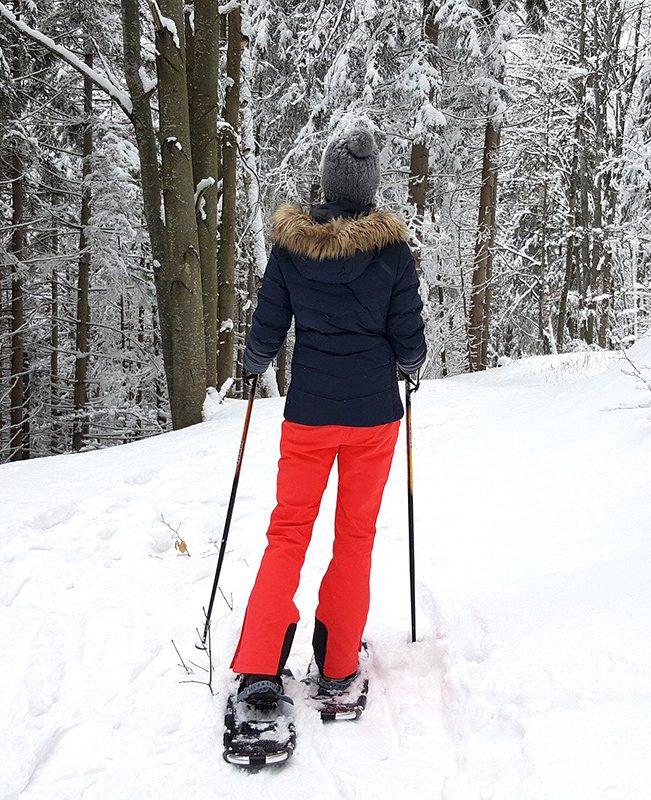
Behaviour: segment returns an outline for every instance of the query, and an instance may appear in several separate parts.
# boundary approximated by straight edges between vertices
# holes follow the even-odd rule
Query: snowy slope
[[[297,706],[300,738],[294,759],[281,771],[249,775],[221,762],[221,721],[229,664],[272,507],[282,400],[257,400],[221,586],[234,611],[219,596],[213,624],[214,698],[201,682],[203,657],[193,646],[208,598],[245,406],[231,400],[203,425],[120,448],[0,467],[0,618],[1,800],[134,800],[190,798],[439,798],[446,800],[647,800],[651,789],[651,540],[650,533],[651,392],[635,379],[622,355],[593,353],[529,359],[489,373],[426,383],[414,399],[419,642],[410,645],[406,535],[404,439],[400,444],[379,523],[373,575],[373,604],[367,632],[375,653],[368,711],[358,723],[323,727],[310,710]],[[298,672],[307,664],[318,581],[331,547],[334,483],[330,483],[303,574],[298,603],[304,615],[289,664]],[[651,367],[651,338],[629,351],[635,363]],[[179,529],[191,556],[178,554],[170,527]],[[171,639],[194,674],[185,675]]]

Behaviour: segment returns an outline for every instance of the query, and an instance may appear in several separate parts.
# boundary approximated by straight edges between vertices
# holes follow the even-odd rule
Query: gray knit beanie
[[[324,153],[321,165],[321,185],[327,201],[348,201],[365,205],[372,205],[380,180],[379,152],[372,133],[367,127],[357,126],[331,140]]]

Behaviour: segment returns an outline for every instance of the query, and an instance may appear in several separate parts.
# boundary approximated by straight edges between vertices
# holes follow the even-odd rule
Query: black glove
[[[246,393],[250,393],[254,380],[259,376],[255,373],[250,373],[244,369],[242,371],[242,376],[243,388]]]
[[[416,370],[416,372],[411,373],[407,373],[403,371],[399,366],[398,368],[398,372],[401,380],[402,378],[408,386],[411,393],[416,392],[420,386],[420,368]]]

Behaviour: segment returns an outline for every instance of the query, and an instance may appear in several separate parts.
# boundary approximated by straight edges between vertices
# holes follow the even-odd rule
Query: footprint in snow
[[[9,578],[0,589],[0,604],[8,607],[12,605],[24,588],[31,580],[31,575],[23,577]]]
[[[40,530],[49,530],[57,525],[62,524],[68,521],[74,516],[77,511],[76,506],[71,503],[67,503],[45,509],[37,513],[31,520],[31,527]]]
[[[116,531],[114,527],[108,526],[103,526],[97,531],[97,535],[101,540],[107,541],[113,537]]]
[[[160,554],[168,551],[174,548],[175,542],[175,537],[170,534],[170,530],[167,528],[156,528],[149,533],[152,541],[152,549],[155,554]]]
[[[130,485],[143,485],[147,483],[156,476],[156,471],[152,469],[147,469],[134,473],[125,475],[123,478],[123,482]]]
[[[609,786],[604,789],[603,793],[603,797],[607,800],[624,800],[629,797],[629,791],[627,788],[620,786]]]
[[[24,675],[24,683],[28,693],[29,709],[32,715],[39,716],[46,714],[58,699],[65,672],[64,634],[56,624],[50,621],[42,626],[32,641],[28,665]]]
[[[421,705],[407,704],[403,704],[400,709],[400,713],[398,718],[399,726],[404,733],[410,736],[421,736],[426,734],[430,731],[424,723],[423,718],[423,709]]]

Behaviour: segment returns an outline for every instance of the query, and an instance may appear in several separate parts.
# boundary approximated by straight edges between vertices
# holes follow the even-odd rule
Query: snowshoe
[[[368,646],[364,642],[360,656],[359,670],[353,675],[342,680],[330,680],[321,675],[313,659],[304,682],[308,688],[308,703],[320,713],[321,718],[324,722],[350,720],[355,720],[360,717],[366,706],[369,683],[368,677],[369,657]]]
[[[242,767],[255,769],[285,763],[293,753],[296,740],[295,727],[291,715],[285,708],[294,702],[283,693],[283,684],[280,678],[247,675],[242,677],[236,692],[228,697],[225,719],[224,746],[223,756],[226,762]]]

